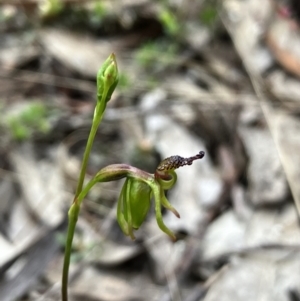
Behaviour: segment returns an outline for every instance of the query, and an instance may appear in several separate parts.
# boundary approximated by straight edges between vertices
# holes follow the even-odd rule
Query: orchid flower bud
[[[98,101],[101,101],[103,97],[106,104],[110,99],[112,94],[118,83],[118,71],[116,59],[114,54],[112,53],[103,64],[98,72],[97,77],[97,97]]]

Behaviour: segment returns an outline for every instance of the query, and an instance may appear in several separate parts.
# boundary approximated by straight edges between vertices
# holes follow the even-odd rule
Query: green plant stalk
[[[100,123],[102,120],[104,112],[105,111],[107,102],[110,100],[112,94],[118,83],[118,72],[116,60],[115,55],[112,53],[103,64],[98,72],[97,77],[97,103],[94,112],[92,127],[89,135],[86,148],[84,154],[79,178],[75,195],[74,202],[75,202],[82,189],[84,182],[89,157],[92,147],[96,133]]]
[[[67,301],[68,299],[68,281],[69,269],[71,253],[73,239],[76,225],[80,208],[78,204],[78,202],[74,202],[71,206],[71,207],[68,213],[68,230],[66,243],[64,261],[63,267],[62,284],[62,299],[63,301]]]
[[[95,109],[91,130],[88,139],[84,154],[79,178],[75,196],[73,203],[70,208],[68,214],[68,225],[67,236],[63,268],[62,283],[62,301],[68,301],[68,281],[69,269],[71,253],[72,245],[75,229],[79,214],[81,204],[83,199],[86,195],[91,187],[95,184],[91,180],[86,187],[82,190],[83,185],[85,177],[87,165],[94,140],[97,130],[102,120],[106,106],[107,88],[102,95],[101,100],[97,102]]]
[[[68,282],[70,259],[71,255],[72,245],[76,224],[77,222],[81,204],[83,199],[89,191],[88,187],[91,182],[82,190],[88,161],[96,133],[103,116],[101,113],[98,118],[94,118],[90,134],[87,143],[83,158],[81,169],[75,196],[73,203],[70,208],[68,214],[68,225],[66,245],[64,261],[62,281],[62,301],[68,301]],[[97,105],[95,111],[96,114]],[[93,116],[97,116],[95,113]]]
[[[68,213],[68,226],[66,244],[63,268],[62,285],[62,301],[68,301],[68,280],[71,252],[73,239],[82,201],[94,184],[99,181],[97,175],[84,187],[84,181],[88,162],[95,136],[98,128],[102,120],[107,103],[110,99],[112,94],[118,83],[118,70],[115,55],[112,53],[103,64],[97,74],[97,101],[94,112],[93,120],[83,158],[81,169],[74,199]],[[105,176],[102,181],[106,180]]]
[[[70,261],[72,246],[73,239],[74,237],[75,229],[79,214],[80,210],[80,207],[83,200],[88,193],[91,188],[98,182],[96,177],[94,177],[84,188],[79,195],[75,200],[71,206],[68,213],[68,228],[66,244],[64,262],[63,268],[62,283],[62,299],[63,301],[67,301],[68,299],[68,290],[67,290],[69,270]]]
[[[105,92],[102,96],[102,97],[101,101],[98,101],[95,109],[94,116],[90,133],[88,139],[84,154],[79,178],[75,195],[74,202],[76,201],[76,197],[81,193],[84,182],[87,166],[92,147],[94,140],[96,134],[99,126],[102,120],[106,105],[106,99],[107,91],[105,91]]]

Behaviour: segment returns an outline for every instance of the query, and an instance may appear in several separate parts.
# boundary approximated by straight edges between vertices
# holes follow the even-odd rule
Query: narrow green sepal
[[[107,182],[114,181],[127,177],[131,169],[131,166],[124,164],[111,164],[113,165],[109,165],[103,168],[97,173],[95,177],[95,181],[100,182]]]

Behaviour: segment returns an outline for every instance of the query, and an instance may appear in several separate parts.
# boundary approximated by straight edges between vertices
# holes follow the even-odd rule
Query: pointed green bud
[[[118,83],[118,69],[115,55],[112,53],[103,64],[98,72],[97,77],[97,97],[98,101],[102,101],[103,100],[106,104],[110,99],[112,94],[116,87]]]

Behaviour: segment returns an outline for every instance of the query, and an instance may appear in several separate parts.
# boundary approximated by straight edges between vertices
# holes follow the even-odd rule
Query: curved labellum
[[[180,156],[172,156],[165,159],[159,164],[157,168],[155,173],[156,177],[165,178],[171,170],[172,171],[180,167],[187,165],[191,165],[194,161],[198,159],[202,159],[204,157],[205,153],[204,151],[200,151],[197,155],[191,157],[185,158],[184,158]]]

